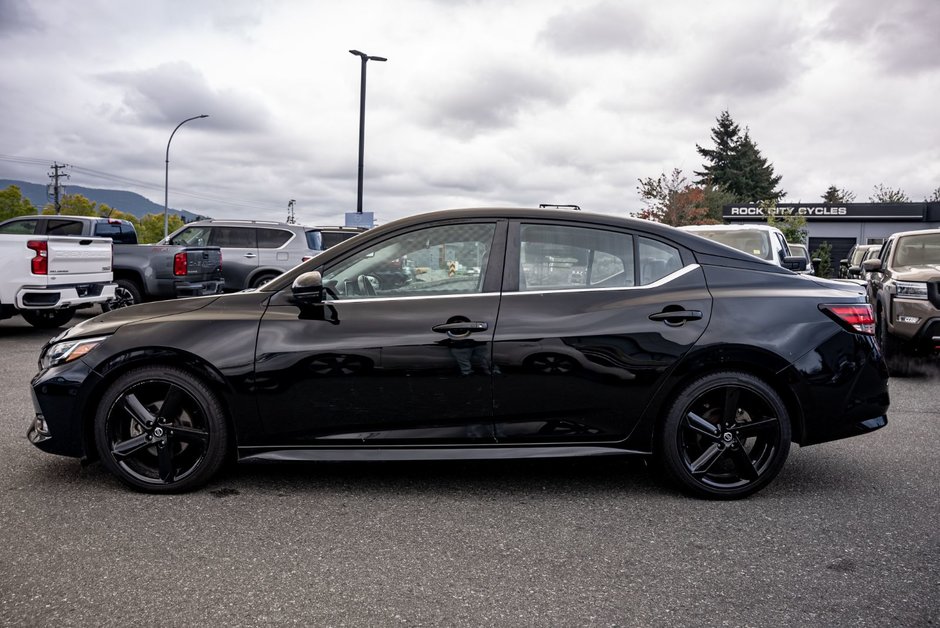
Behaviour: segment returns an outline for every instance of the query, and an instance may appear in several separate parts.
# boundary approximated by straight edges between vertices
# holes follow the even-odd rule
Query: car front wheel
[[[685,490],[699,496],[712,499],[735,499],[745,497],[763,488],[779,473],[788,455],[791,436],[791,422],[785,405],[777,393],[763,380],[743,372],[719,372],[695,380],[681,391],[667,414],[660,437],[661,456],[668,472]]]
[[[163,493],[191,490],[207,482],[218,470],[224,461],[228,438],[228,431],[221,402],[205,383],[188,371],[170,366],[134,369],[118,378],[105,392],[96,413],[94,429],[96,446],[104,465],[123,482],[139,490]]]

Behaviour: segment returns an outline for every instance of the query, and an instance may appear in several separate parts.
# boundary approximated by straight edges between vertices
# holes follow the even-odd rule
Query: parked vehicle
[[[879,251],[878,256],[862,263],[862,267],[868,274],[869,298],[875,309],[877,320],[877,336],[890,365],[903,369],[903,365],[894,359],[904,354],[934,355],[940,352],[940,228],[896,233],[890,236]]]
[[[795,272],[804,272],[811,263],[802,256],[792,254],[783,234],[779,229],[766,225],[695,225],[678,227],[681,229],[734,248]]]
[[[69,236],[94,236],[107,237],[113,241],[113,273],[116,286],[114,298],[101,305],[104,311],[147,301],[221,293],[223,282],[221,272],[221,253],[218,247],[191,247],[139,244],[133,223],[125,220],[98,217],[55,215],[32,215],[13,218],[0,222],[0,233],[24,233]]]
[[[280,274],[337,243],[358,234],[364,229],[335,227],[325,228],[314,228],[293,224],[267,221],[227,220],[204,220],[190,223],[168,236],[167,241],[170,245],[191,246],[220,246],[225,262],[222,269],[226,290],[235,291],[260,287]]]
[[[840,260],[839,267],[839,278],[864,279],[861,265],[862,261],[866,258],[866,254],[876,252],[881,249],[881,244],[856,244],[850,249],[846,258]]]
[[[816,273],[816,265],[820,262],[819,258],[814,261],[811,257],[807,245],[800,243],[792,243],[788,242],[787,245],[792,255],[803,258],[804,262],[804,270],[796,271],[802,274],[815,275]]]
[[[105,314],[77,325],[42,348],[41,369],[32,382],[37,414],[28,432],[32,443],[47,452],[100,460],[121,480],[142,491],[167,492],[191,489],[209,480],[230,455],[244,461],[491,459],[645,454],[661,460],[670,477],[691,493],[710,498],[740,498],[767,486],[784,464],[792,441],[804,446],[866,433],[887,425],[887,371],[875,341],[872,309],[857,286],[798,275],[734,249],[661,224],[610,216],[536,209],[446,210],[395,221],[338,245],[253,291],[151,304]],[[414,262],[414,276],[385,281],[383,271],[409,267]]]
[[[19,314],[31,325],[41,328],[59,327],[72,319],[77,307],[104,302],[114,297],[115,286],[111,281],[111,241],[104,238],[79,238],[0,233],[0,266],[4,271],[0,280],[0,320]]]

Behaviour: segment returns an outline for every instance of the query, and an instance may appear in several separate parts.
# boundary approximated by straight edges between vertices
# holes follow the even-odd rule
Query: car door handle
[[[253,258],[257,257],[257,255],[249,252],[250,253],[245,253],[244,256],[246,258]]]
[[[488,323],[480,321],[463,321],[459,322],[440,324],[431,327],[432,331],[440,333],[471,333],[479,331],[483,331],[488,329]]]
[[[664,311],[650,315],[649,319],[653,321],[660,321],[664,322],[668,325],[675,326],[682,325],[685,321],[698,320],[703,319],[703,312],[696,310],[673,310],[671,311]]]

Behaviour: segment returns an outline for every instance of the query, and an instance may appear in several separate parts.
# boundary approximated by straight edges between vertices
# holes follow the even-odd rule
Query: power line
[[[85,175],[93,180],[98,179],[151,190],[160,191],[164,189],[162,185],[109,173],[72,164],[70,167],[73,173]],[[174,189],[174,195],[240,208],[251,209],[261,209],[267,211],[272,211],[275,203],[254,203],[249,201],[228,199]],[[48,160],[0,154],[0,162],[17,163],[27,165],[46,165]]]

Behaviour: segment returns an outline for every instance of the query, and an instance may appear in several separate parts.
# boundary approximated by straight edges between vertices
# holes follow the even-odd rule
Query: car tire
[[[743,372],[726,371],[708,375],[691,382],[679,392],[665,417],[659,436],[659,454],[667,472],[685,492],[708,499],[739,499],[755,493],[774,479],[783,466],[788,456],[791,436],[791,422],[786,406],[775,390],[763,380]]]
[[[21,310],[20,313],[25,321],[36,328],[49,329],[63,326],[71,320],[76,312],[76,308],[70,306],[70,308],[35,310]]]
[[[125,279],[119,279],[115,281],[116,286],[114,299],[102,304],[102,311],[107,312],[126,307],[138,304],[142,302],[140,291],[136,284],[133,281]]]
[[[916,372],[912,365],[913,357],[904,354],[901,344],[898,339],[891,334],[887,327],[887,319],[883,311],[880,311],[877,320],[876,337],[891,376],[907,376]]]
[[[228,429],[223,406],[213,391],[195,373],[173,366],[153,366],[134,369],[124,374],[112,383],[102,397],[95,416],[94,431],[96,448],[105,467],[127,485],[142,491],[156,493],[176,493],[194,489],[206,483],[224,463],[229,441]]]
[[[261,287],[265,285],[277,277],[276,274],[269,273],[265,273],[253,278],[251,283],[249,287],[252,289],[256,289]]]

